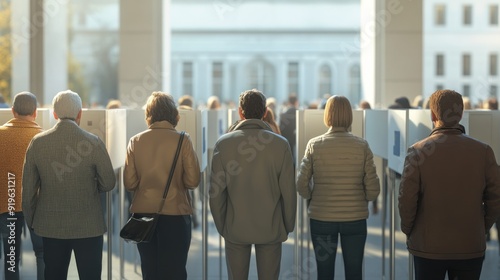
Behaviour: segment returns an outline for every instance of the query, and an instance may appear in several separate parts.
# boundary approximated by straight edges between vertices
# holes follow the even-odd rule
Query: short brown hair
[[[438,122],[447,127],[452,127],[458,124],[461,120],[464,106],[462,96],[458,92],[451,90],[438,90],[431,95],[429,100],[430,108],[432,112],[436,117]]]
[[[29,92],[24,91],[19,93],[14,97],[13,104],[13,108],[16,113],[21,116],[26,116],[33,115],[37,108],[37,100],[35,95]]]
[[[146,108],[145,112],[147,124],[150,125],[156,122],[161,121],[167,121],[175,127],[178,121],[178,111],[176,107],[175,101],[173,100],[172,96],[166,93],[162,92],[153,92],[148,99],[146,104]]]
[[[331,97],[327,100],[325,109],[324,114],[324,122],[327,127],[343,127],[347,129],[352,126],[353,116],[351,105],[348,99],[343,96],[338,96],[336,95]]]
[[[239,105],[242,111],[243,116],[247,119],[262,119],[266,111],[266,98],[263,93],[255,89],[251,89],[253,90],[248,90],[240,94],[239,101]]]

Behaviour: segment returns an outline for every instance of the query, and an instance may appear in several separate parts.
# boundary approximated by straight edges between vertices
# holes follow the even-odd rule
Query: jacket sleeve
[[[135,164],[134,145],[134,138],[132,138],[129,142],[127,149],[127,151],[124,169],[123,174],[124,186],[126,190],[131,191],[135,191],[139,184],[139,176],[138,176]]]
[[[224,236],[223,232],[225,225],[227,210],[227,198],[228,198],[226,182],[226,176],[220,156],[220,153],[216,144],[214,151],[211,165],[212,167],[210,179],[209,193],[210,201],[210,207],[214,222],[219,233]]]
[[[373,154],[367,143],[365,155],[365,163],[364,170],[365,172],[363,181],[365,190],[365,196],[367,201],[374,201],[378,196],[380,192],[380,182],[376,172],[376,168],[373,159]]]
[[[282,197],[283,217],[284,224],[288,234],[294,230],[296,217],[297,198],[297,194],[295,188],[295,180],[294,171],[293,160],[291,152],[289,145],[285,145],[287,146],[283,160],[282,166],[280,172],[279,181],[279,185]]]
[[[485,179],[486,185],[484,190],[483,199],[485,214],[484,218],[485,222],[485,229],[488,231],[496,221],[500,215],[500,178],[499,169],[492,149],[488,146],[486,154],[486,164]]]
[[[116,179],[115,173],[108,153],[103,142],[98,138],[96,136],[97,145],[96,143],[95,159],[94,163],[96,168],[96,177],[98,190],[101,192],[105,192],[110,191],[115,187]]]
[[[23,169],[22,186],[22,207],[25,218],[28,228],[32,228],[33,222],[33,218],[36,210],[37,204],[38,191],[40,187],[40,176],[38,172],[34,158],[33,145],[33,140],[29,145],[26,153],[25,158]]]
[[[309,141],[306,148],[305,154],[301,162],[298,173],[297,178],[296,184],[299,195],[306,199],[310,199],[311,197],[312,190],[310,187],[311,178],[313,173],[312,164],[313,164],[312,159],[312,143]]]
[[[189,135],[186,133],[184,138],[182,150],[183,162],[183,180],[184,184],[187,188],[194,189],[199,185],[200,181],[200,168],[197,156],[195,152]]]
[[[420,187],[420,173],[418,164],[418,152],[412,147],[410,147],[405,159],[404,168],[400,184],[399,197],[399,212],[401,220],[401,229],[407,236],[411,233],[414,223],[418,208]]]

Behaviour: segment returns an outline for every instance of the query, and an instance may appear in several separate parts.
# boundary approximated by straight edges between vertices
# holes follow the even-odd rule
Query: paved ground
[[[389,279],[390,274],[387,259],[385,272],[386,278],[382,277],[382,251],[381,214],[371,216],[368,222],[369,232],[365,253],[365,267],[364,272],[366,280]],[[294,241],[293,236],[283,247],[283,253],[281,275],[281,279],[315,279],[314,260],[312,253],[308,256],[305,254],[300,262],[299,270],[304,271],[304,276],[300,278],[296,276],[297,269],[294,265]],[[209,279],[226,279],[226,269],[224,259],[219,259],[219,237],[213,224],[209,224],[209,233],[208,242],[209,246],[208,261],[208,273]],[[489,242],[483,269],[482,280],[500,280],[500,261],[496,230],[492,230],[493,241]],[[188,266],[189,279],[202,279],[201,231],[201,229],[194,230]],[[124,279],[142,279],[140,273],[139,256],[134,245],[125,244]],[[396,251],[396,279],[408,279],[408,254],[405,248],[403,235],[398,233],[396,237],[397,242]],[[35,262],[28,235],[24,241],[21,271],[22,275],[21,279],[35,279]],[[112,264],[112,279],[120,279],[120,264],[118,256],[118,239],[113,242],[115,246]],[[344,279],[341,253],[339,249],[337,260],[336,271],[336,279]],[[68,279],[78,279],[76,267],[73,259],[71,266]],[[106,252],[103,259],[104,265],[102,279],[107,279],[107,256]],[[257,279],[254,261],[252,263],[250,279]],[[0,267],[3,272],[3,259]],[[387,248],[386,259],[390,253]]]

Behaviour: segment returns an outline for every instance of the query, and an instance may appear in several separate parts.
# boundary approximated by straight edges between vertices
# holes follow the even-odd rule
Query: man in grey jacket
[[[261,92],[254,89],[243,92],[240,96],[239,114],[242,121],[237,124],[233,131],[221,137],[215,145],[212,161],[212,170],[210,182],[210,207],[218,232],[225,238],[225,248],[229,279],[248,279],[251,250],[254,243],[256,254],[258,275],[259,279],[279,279],[282,242],[286,241],[289,233],[293,231],[295,225],[296,207],[297,202],[294,178],[294,169],[290,147],[286,139],[272,132],[271,128],[262,120],[266,112],[266,98]]]
[[[410,147],[406,159],[401,181],[399,197],[399,207],[401,219],[401,230],[406,234],[408,250],[414,257],[416,280],[443,279],[447,273],[449,279],[479,279],[486,248],[485,234],[500,214],[500,179],[497,163],[491,147],[464,134],[463,128],[459,124],[463,111],[463,102],[460,94],[450,90],[438,90],[430,98],[431,117],[435,127],[430,136]]]
[[[99,193],[112,190],[115,185],[115,177],[111,162],[103,142],[96,136],[83,130],[79,126],[82,110],[82,104],[79,95],[69,90],[58,93],[53,99],[54,117],[60,121],[52,128],[35,136],[28,147],[26,154],[22,181],[23,185],[22,205],[27,225],[43,238],[45,265],[45,279],[66,279],[72,251],[74,252],[80,279],[101,279],[103,239],[103,235],[106,231]]]

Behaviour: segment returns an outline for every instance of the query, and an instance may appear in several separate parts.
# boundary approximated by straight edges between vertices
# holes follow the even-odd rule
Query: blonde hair
[[[327,127],[342,127],[347,129],[351,127],[353,119],[352,107],[348,99],[343,96],[338,96],[336,95],[331,97],[327,100],[324,115],[324,122]]]
[[[263,119],[263,121],[264,121],[269,124],[269,125],[273,131],[274,132],[277,134],[281,134],[281,132],[275,120],[273,110],[268,107],[267,108],[267,115],[266,113]]]

